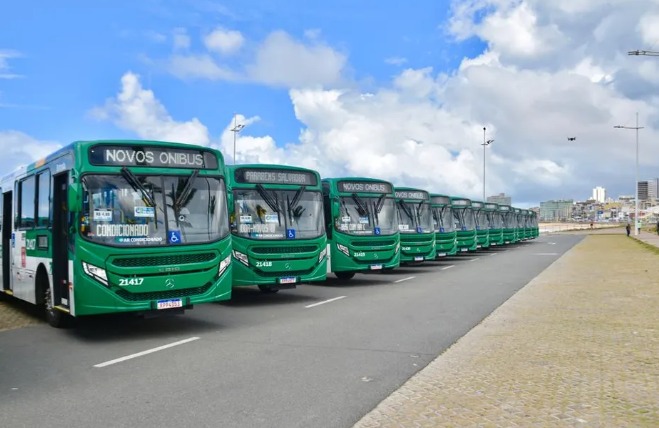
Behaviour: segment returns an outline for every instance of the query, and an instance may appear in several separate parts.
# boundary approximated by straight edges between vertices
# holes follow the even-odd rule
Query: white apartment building
[[[600,203],[605,203],[606,201],[606,189],[602,187],[598,186],[593,189],[592,195],[592,199]]]

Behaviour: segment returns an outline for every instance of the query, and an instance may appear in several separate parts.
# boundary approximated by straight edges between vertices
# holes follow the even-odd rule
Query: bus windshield
[[[433,218],[434,230],[441,233],[449,232],[453,232],[455,229],[453,221],[453,215],[452,210],[450,206],[445,206],[441,207],[436,207],[432,208],[432,214]]]
[[[503,226],[502,216],[501,213],[497,212],[488,212],[488,214],[490,221],[490,228],[493,229],[501,229]]]
[[[232,232],[238,236],[247,238],[268,240],[277,239],[307,239],[316,238],[324,234],[324,227],[322,197],[321,193],[317,191],[309,191],[302,187],[297,190],[283,190],[267,189],[260,185],[253,189],[238,189],[233,191],[235,210],[235,217],[232,221]]]
[[[487,217],[487,212],[482,209],[480,209],[474,213],[474,216],[476,224],[476,228],[480,230],[487,230],[490,228],[488,216]]]
[[[463,207],[453,207],[454,222],[456,230],[475,230],[475,222],[474,215],[473,211],[469,208]]]
[[[514,213],[508,212],[506,212],[502,214],[504,227],[508,229],[516,227],[515,226],[515,217]]]
[[[336,221],[336,227],[339,231],[350,234],[359,235],[370,235],[374,234],[383,235],[390,235],[396,233],[395,212],[394,203],[393,199],[385,194],[364,197],[355,195],[349,196],[343,196],[339,198],[340,208],[340,216]],[[379,232],[375,233],[375,227],[379,228]]]
[[[220,239],[229,233],[225,185],[223,180],[217,177],[198,176],[196,170],[192,175],[178,176],[159,176],[133,175],[127,168],[122,171],[122,175],[85,175],[82,180],[84,192],[83,207],[80,231],[83,236],[92,241],[104,244],[119,246],[174,245],[212,242]]]
[[[403,233],[429,232],[433,230],[433,226],[430,205],[427,201],[411,201],[407,202],[403,200],[399,200],[397,204],[399,216],[399,230]]]

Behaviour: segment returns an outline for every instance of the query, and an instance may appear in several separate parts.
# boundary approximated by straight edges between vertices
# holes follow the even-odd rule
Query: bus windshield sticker
[[[287,238],[290,239],[295,239],[296,237],[296,230],[294,229],[287,229]]]
[[[279,223],[279,215],[277,214],[267,214],[263,217],[265,217],[265,222],[268,223]]]
[[[111,209],[101,209],[99,210],[94,210],[93,215],[93,220],[99,222],[111,222],[113,218],[112,211]]]
[[[138,206],[134,207],[134,217],[151,218],[155,218],[155,209],[154,207],[146,206]]]
[[[351,221],[351,217],[349,216],[343,216],[342,218],[342,222],[346,223],[350,223]]]
[[[181,231],[177,230],[170,230],[168,234],[168,242],[171,244],[180,244],[181,242]]]
[[[365,217],[359,217],[359,223],[362,224],[369,224],[369,217],[367,216],[363,216]]]
[[[240,222],[243,223],[252,223],[252,216],[250,215],[241,215],[240,218]]]
[[[409,225],[407,224],[399,224],[399,230],[404,231],[410,230],[409,229]]]
[[[150,236],[149,224],[98,224],[96,227],[96,236],[103,237],[127,237]]]

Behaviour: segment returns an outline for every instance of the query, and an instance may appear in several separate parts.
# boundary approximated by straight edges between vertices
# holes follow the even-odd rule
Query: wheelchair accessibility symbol
[[[287,239],[295,239],[296,237],[296,233],[295,229],[287,229]]]
[[[168,242],[171,244],[180,244],[181,242],[181,232],[177,230],[173,230],[169,232],[168,237]]]
[[[377,235],[381,235],[381,231],[380,227],[375,227],[374,230],[374,234]]]

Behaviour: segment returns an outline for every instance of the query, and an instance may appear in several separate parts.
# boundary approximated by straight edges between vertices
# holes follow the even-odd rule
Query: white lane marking
[[[393,282],[398,283],[413,279],[416,277],[414,276],[410,276],[412,277],[409,277],[401,279],[395,281]]]
[[[476,258],[473,258],[475,259],[471,259],[468,261],[472,262],[480,259]]]
[[[554,242],[547,242],[548,245],[556,245],[556,243]]]
[[[496,256],[497,254],[498,253],[494,253],[490,254],[490,256]]]
[[[94,367],[99,368],[105,367],[111,365],[135,358],[159,351],[176,346],[191,342],[200,339],[199,337],[192,337],[187,339],[165,345],[140,352],[108,361],[94,365]]]
[[[534,253],[534,255],[545,256],[555,256],[559,254],[557,253]]]
[[[327,303],[328,303],[345,298],[346,296],[340,296],[335,298],[334,298],[323,301],[309,305],[305,306],[305,308],[310,308]]]
[[[444,267],[440,270],[446,270],[454,267],[456,265],[450,265],[448,266]]]

